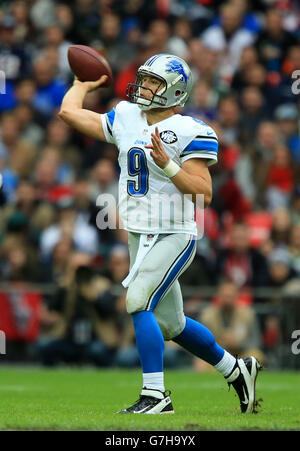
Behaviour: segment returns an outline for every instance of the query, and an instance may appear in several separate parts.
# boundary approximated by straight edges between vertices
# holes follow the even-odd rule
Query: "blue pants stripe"
[[[158,286],[149,298],[146,308],[146,310],[153,311],[158,303],[163,297],[171,285],[178,276],[188,262],[192,254],[196,244],[196,240],[194,236],[188,244],[175,260],[170,267],[166,273],[162,280]]]

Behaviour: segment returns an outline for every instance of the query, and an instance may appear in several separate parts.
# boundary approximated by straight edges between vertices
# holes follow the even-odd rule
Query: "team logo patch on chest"
[[[163,142],[167,144],[171,144],[177,141],[178,139],[176,135],[173,131],[167,130],[166,131],[162,131],[160,134],[160,137]]]

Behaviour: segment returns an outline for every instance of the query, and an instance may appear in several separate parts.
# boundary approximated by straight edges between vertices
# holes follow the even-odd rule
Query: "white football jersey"
[[[125,229],[132,232],[152,234],[163,233],[186,233],[197,235],[197,230],[195,220],[195,208],[190,196],[183,195],[166,175],[162,169],[157,166],[150,154],[151,149],[146,149],[145,145],[151,144],[151,133],[154,133],[157,126],[166,152],[179,166],[185,161],[191,158],[204,158],[209,166],[217,162],[218,143],[216,134],[212,128],[203,122],[188,116],[177,114],[152,125],[148,125],[145,115],[136,104],[125,101],[121,101],[115,108],[108,113],[101,115],[102,125],[107,142],[115,144],[119,150],[120,179],[119,184],[119,212]]]

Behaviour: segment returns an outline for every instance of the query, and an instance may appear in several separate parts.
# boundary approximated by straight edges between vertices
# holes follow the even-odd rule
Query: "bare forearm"
[[[72,109],[81,109],[84,101],[84,99],[87,93],[88,92],[86,87],[82,84],[74,84],[68,91],[65,95],[62,102],[61,106],[61,110]]]
[[[179,172],[175,176],[170,179],[179,190],[182,194],[188,194],[192,195],[193,202],[197,201],[196,200],[196,195],[204,195],[204,206],[208,206],[210,204],[212,197],[212,187],[210,181],[207,180],[198,175],[192,175],[181,168]]]

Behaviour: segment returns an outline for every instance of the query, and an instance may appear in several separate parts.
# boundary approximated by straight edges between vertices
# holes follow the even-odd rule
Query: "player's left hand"
[[[166,152],[160,138],[158,127],[155,128],[155,133],[151,133],[151,138],[152,144],[146,145],[145,148],[152,149],[154,150],[150,153],[154,161],[159,167],[163,169],[167,164],[170,158]]]

